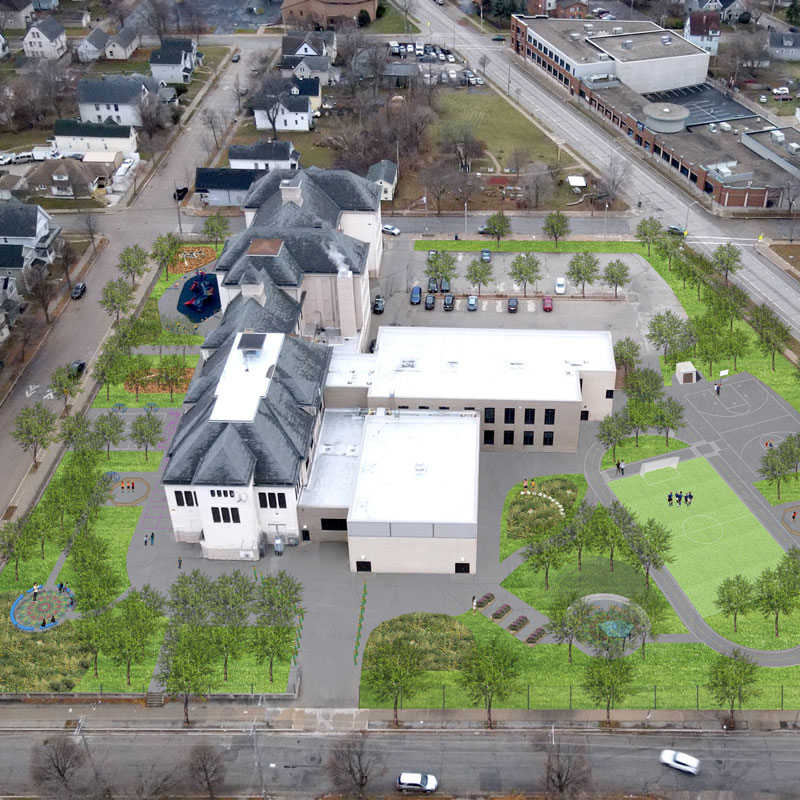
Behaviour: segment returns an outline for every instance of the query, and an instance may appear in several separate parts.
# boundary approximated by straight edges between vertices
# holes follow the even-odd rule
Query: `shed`
[[[690,384],[698,382],[699,378],[699,375],[692,362],[680,362],[676,364],[676,370],[675,374],[677,379],[680,384]]]

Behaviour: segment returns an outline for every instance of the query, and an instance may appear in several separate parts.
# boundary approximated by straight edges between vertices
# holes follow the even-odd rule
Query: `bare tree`
[[[142,0],[139,6],[141,15],[151,32],[158,37],[161,42],[169,32],[173,18],[173,9],[169,0]]]
[[[46,268],[30,264],[22,269],[22,282],[26,293],[37,301],[44,312],[46,321],[49,324],[50,323],[49,308],[51,302],[56,294],[56,286],[49,276]]]
[[[106,1],[111,18],[116,21],[120,28],[124,27],[125,20],[131,12],[133,3],[132,0],[108,0]]]
[[[274,139],[278,138],[277,120],[280,115],[282,106],[290,95],[291,82],[277,73],[265,76],[261,84],[259,93],[264,101],[265,115],[273,130]]]
[[[382,758],[378,752],[369,747],[369,738],[367,732],[360,732],[343,737],[332,747],[328,762],[332,780],[337,789],[348,794],[352,792],[360,799],[365,796],[367,786],[372,779],[383,772]]]
[[[441,203],[443,196],[448,192],[452,172],[442,165],[435,165],[430,172],[422,178],[426,186],[426,194],[428,198],[433,197],[436,202],[436,211],[437,215],[441,214]],[[430,199],[428,203],[430,206]]]
[[[622,159],[615,156],[612,156],[604,173],[597,181],[597,200],[604,202],[613,203],[619,193],[628,171],[628,163]]]
[[[510,155],[508,159],[508,163],[515,175],[519,175],[530,160],[530,154],[528,150],[523,148],[516,148]]]
[[[158,134],[166,126],[166,118],[164,104],[162,104],[157,94],[152,93],[148,93],[138,102],[138,109],[141,120],[142,131],[147,138],[149,147],[152,150]]]
[[[115,788],[115,795],[123,797],[132,798],[136,800],[159,800],[166,795],[171,793],[175,785],[174,768],[157,769],[152,765],[138,767],[134,775]]]
[[[216,791],[221,787],[224,782],[226,772],[226,768],[222,752],[218,747],[206,742],[199,742],[193,746],[189,753],[186,766],[188,776],[193,784],[207,792],[210,800],[214,800]]]
[[[181,27],[185,32],[195,35],[199,45],[201,35],[206,31],[207,25],[207,21],[200,0],[185,0],[180,6],[176,6]]]
[[[450,193],[456,198],[461,205],[468,203],[472,197],[483,189],[483,182],[476,176],[466,172],[456,172],[451,177],[449,188]]]
[[[409,21],[409,15],[413,14],[417,0],[396,0],[396,4],[404,16],[404,30],[407,34],[410,32]]]
[[[40,323],[32,311],[18,318],[13,328],[18,334],[21,347],[21,353],[20,360],[24,363],[27,347],[40,331],[41,327]]]
[[[63,236],[59,236],[55,241],[53,245],[54,256],[52,264],[57,270],[63,274],[67,281],[68,286],[71,291],[72,283],[70,271],[74,261],[75,255],[72,246]]]
[[[553,187],[553,179],[549,170],[541,168],[535,168],[533,172],[524,176],[521,182],[523,193],[523,200],[526,205],[537,209],[546,199]]]
[[[12,82],[10,89],[10,95],[5,100],[5,112],[13,129],[18,131],[35,126],[44,110],[42,93],[37,82],[26,77],[17,79]]]
[[[268,71],[272,57],[272,53],[268,50],[259,50],[252,53],[248,58],[248,64],[255,80]]]
[[[460,170],[467,173],[470,168],[470,163],[472,159],[482,156],[486,148],[486,144],[476,137],[473,130],[467,127],[460,127],[446,133],[441,144],[443,153],[453,155],[456,159]]]
[[[486,68],[490,61],[489,57],[485,53],[480,56],[478,61],[482,72],[485,77],[486,72]]]
[[[201,113],[201,120],[207,125],[213,136],[215,148],[219,148],[219,140],[224,129],[224,124],[221,115],[216,109],[210,108],[204,108]]]
[[[560,736],[552,740],[548,740],[545,779],[548,792],[552,790],[559,796],[572,796],[582,791],[587,785],[590,779],[590,767],[587,759],[580,751],[576,745],[563,741]]]
[[[82,210],[79,211],[80,227],[87,235],[89,237],[93,252],[96,252],[96,241],[99,229],[99,225],[97,216],[89,212]]]
[[[68,103],[72,101],[74,94],[66,91],[66,84],[68,77],[66,65],[60,60],[38,59],[35,72],[35,79],[42,97],[48,105],[54,108],[58,117],[62,117]]]
[[[738,35],[736,46],[736,61],[734,73],[736,74],[740,66],[746,69],[753,78],[757,77],[760,70],[769,64],[769,55],[767,49],[767,42],[768,32],[762,28],[757,29],[753,26],[749,26]]]
[[[73,737],[62,734],[47,739],[33,748],[29,768],[31,780],[38,790],[48,796],[71,799],[81,797],[89,785],[89,775],[86,768],[87,762],[86,752]]]

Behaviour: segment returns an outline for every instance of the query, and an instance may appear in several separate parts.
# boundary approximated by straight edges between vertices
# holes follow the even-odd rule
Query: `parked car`
[[[429,293],[436,294],[439,290],[439,285],[437,279],[434,277],[429,277],[428,281],[428,285],[427,289]]]
[[[437,255],[438,251],[436,250],[429,250],[428,253],[428,259],[432,258],[433,256]]]
[[[434,792],[438,786],[438,781],[434,775],[419,773],[413,773],[403,772],[398,776],[396,784],[398,791],[405,792],[427,793]]]
[[[373,304],[373,314],[383,314],[385,309],[385,298],[380,294],[375,297]]]
[[[759,98],[759,102],[763,104],[767,103],[768,101],[768,99],[766,95],[760,95]]]
[[[416,286],[412,288],[410,296],[410,303],[413,305],[417,305],[421,303],[422,295],[422,291],[420,286]]]
[[[504,42],[505,40],[505,36],[501,35],[496,35],[491,38],[492,41],[499,42]]]
[[[685,230],[682,226],[674,225],[669,225],[666,230],[669,234],[683,236],[685,235]]]
[[[446,57],[448,63],[454,63],[457,61],[456,60],[453,54],[447,54]]]
[[[514,297],[510,297],[512,298],[508,298],[507,305],[507,309],[509,313],[517,313],[518,309],[518,299]]]
[[[435,310],[435,296],[431,294],[427,294],[425,298],[424,307],[425,310]]]
[[[553,307],[553,302],[552,297],[548,296],[544,296],[542,304],[543,311],[548,312],[552,311]]]
[[[180,202],[187,196],[189,189],[185,186],[176,188],[173,194],[173,198],[176,202]]]
[[[488,249],[484,249],[482,250],[481,251],[481,261],[486,262],[491,262],[491,251]]]
[[[787,95],[790,93],[788,87],[783,86],[779,87],[773,88],[772,93],[777,96],[782,95]]]
[[[488,226],[484,225],[483,225],[479,227],[477,232],[480,234],[486,235],[491,234],[491,232]]]
[[[690,755],[677,751],[664,749],[660,752],[660,762],[677,770],[696,775],[700,770],[700,761]]]
[[[82,375],[85,370],[86,362],[82,360],[75,360],[68,365],[68,370],[70,374],[74,376],[78,376]]]
[[[377,343],[377,339],[372,339],[369,346],[369,353],[374,353],[376,348]]]
[[[7,164],[12,163],[13,159],[13,154],[5,153],[0,153],[0,167]]]
[[[566,293],[566,281],[564,277],[558,277],[555,282],[555,292],[557,295]]]
[[[477,78],[474,76],[472,76],[468,78],[468,82],[470,86],[474,86],[477,85]]]
[[[454,294],[448,294],[444,296],[443,307],[444,311],[450,311],[454,310],[455,304]]]
[[[241,60],[241,55],[237,53],[232,56],[231,62],[232,60],[232,63],[237,63]]]
[[[34,161],[33,153],[29,151],[14,153],[12,158],[11,163],[16,164],[29,163]]]
[[[477,84],[481,86],[484,85],[484,80],[482,77],[478,76],[476,76],[475,80]]]
[[[397,227],[388,224],[384,224],[382,227],[382,232],[391,235],[395,236],[399,236],[401,232]]]
[[[87,288],[85,283],[79,282],[74,285],[72,289],[71,294],[72,299],[80,299],[85,293]]]
[[[476,311],[478,308],[478,297],[474,295],[470,295],[467,300],[467,311]]]
[[[444,294],[449,293],[451,288],[449,279],[443,277],[440,284],[440,292]]]

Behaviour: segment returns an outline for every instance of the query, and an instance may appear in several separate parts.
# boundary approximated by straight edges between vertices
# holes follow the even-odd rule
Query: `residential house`
[[[104,54],[106,46],[110,38],[108,34],[100,28],[95,28],[83,40],[77,47],[77,52],[79,60],[84,63],[97,61]]]
[[[351,28],[357,24],[362,11],[366,12],[371,20],[377,19],[378,0],[282,0],[281,7],[282,23],[287,27],[319,28],[325,30],[334,30],[340,27]]]
[[[42,58],[50,60],[58,59],[66,53],[67,49],[66,33],[62,24],[55,17],[47,16],[31,24],[22,41],[24,53],[29,58]]]
[[[122,125],[112,122],[99,123],[91,122],[83,122],[73,119],[59,119],[54,124],[54,132],[53,143],[56,150],[61,153],[86,153],[92,151],[120,152],[127,158],[138,151],[137,131],[133,125]]]
[[[713,56],[717,55],[720,39],[720,19],[718,11],[694,11],[687,17],[684,28],[684,38],[705,50]]]
[[[110,39],[106,45],[105,50],[105,57],[110,60],[128,60],[140,45],[140,38],[138,32],[131,26],[127,27],[123,27],[121,31]]]
[[[79,81],[76,92],[80,118],[82,122],[106,123],[110,120],[120,125],[141,126],[140,105],[149,96],[156,96],[163,102],[175,102],[175,90],[154,79],[138,74],[129,76],[119,75],[109,75],[102,78],[92,79],[83,78]]]
[[[59,8],[59,0],[33,0],[33,6],[35,11],[53,11]]]
[[[733,22],[737,20],[742,13],[749,12],[744,0],[687,0],[686,6],[687,10],[718,11],[721,21],[726,22]]]
[[[284,78],[318,78],[322,85],[328,86],[339,82],[342,72],[336,67],[332,66],[331,59],[327,56],[283,56],[277,66]]]
[[[398,169],[394,162],[385,159],[375,164],[371,165],[367,173],[367,180],[371,181],[380,187],[381,191],[381,200],[385,201],[389,201],[393,200],[394,195],[398,179]]]
[[[770,32],[768,40],[768,49],[771,57],[778,61],[800,61],[800,34],[794,34],[787,32]]]
[[[52,224],[52,217],[38,205],[24,203],[14,199],[0,202],[0,273],[7,275],[14,275],[15,271],[31,264],[47,265],[54,260],[54,242],[62,232],[60,228]]]
[[[310,98],[303,96],[287,95],[281,99],[271,95],[259,94],[253,100],[255,126],[257,130],[296,131],[311,131],[314,127],[314,118]],[[276,124],[273,127],[271,116]]]
[[[297,170],[300,165],[300,153],[294,149],[291,141],[281,140],[265,140],[252,145],[231,145],[228,150],[228,161],[231,169],[252,169],[269,171],[278,169],[283,170]]]
[[[4,170],[0,170],[0,200],[8,200],[24,193],[25,185],[25,179],[24,175],[15,174]]]
[[[281,56],[327,56],[334,62],[337,54],[337,40],[335,31],[289,31],[282,39]]]
[[[253,182],[264,174],[264,170],[253,169],[207,168],[196,168],[195,191],[200,197],[204,204],[210,206],[241,206]]]
[[[0,278],[0,342],[5,341],[10,335],[10,329],[15,323],[24,306],[24,300],[19,294],[17,290],[15,278],[6,275]]]
[[[59,18],[66,28],[89,28],[91,20],[91,13],[87,10],[62,10],[59,14]]]
[[[587,17],[589,9],[587,3],[582,0],[527,0],[527,13],[533,15],[543,15],[554,18],[582,19]]]
[[[91,196],[95,191],[110,184],[113,173],[112,164],[88,163],[71,158],[44,160],[34,167],[26,176],[28,189],[32,195],[37,195],[67,198],[83,198]]]
[[[7,39],[0,32],[0,59],[7,57],[9,53],[9,47]]]
[[[152,77],[167,84],[186,84],[191,83],[193,72],[197,64],[201,63],[202,55],[197,53],[195,41],[188,39],[164,39],[160,48],[152,52],[149,61]]]
[[[33,0],[0,0],[0,15],[2,15],[5,21],[5,27],[8,29],[25,30],[34,17],[34,13]]]
[[[330,348],[279,333],[237,333],[204,362],[187,392],[185,401],[190,407],[182,417],[169,449],[169,462],[162,479],[176,541],[199,543],[206,559],[256,560],[266,552],[267,543],[299,541],[296,506],[299,493],[306,480],[322,418],[322,391],[331,355]]]
[[[293,77],[291,83],[290,94],[297,96],[305,96],[309,98],[311,105],[313,111],[318,111],[321,107],[322,100],[321,89],[321,84],[319,78],[304,78],[304,79]]]

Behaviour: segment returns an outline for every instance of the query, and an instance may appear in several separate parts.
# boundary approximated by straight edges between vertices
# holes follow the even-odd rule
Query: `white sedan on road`
[[[391,235],[395,236],[399,236],[402,232],[396,227],[385,223],[382,227],[382,232]]]
[[[700,761],[690,755],[677,751],[665,749],[660,752],[660,762],[677,770],[695,775],[699,773],[700,769]]]

